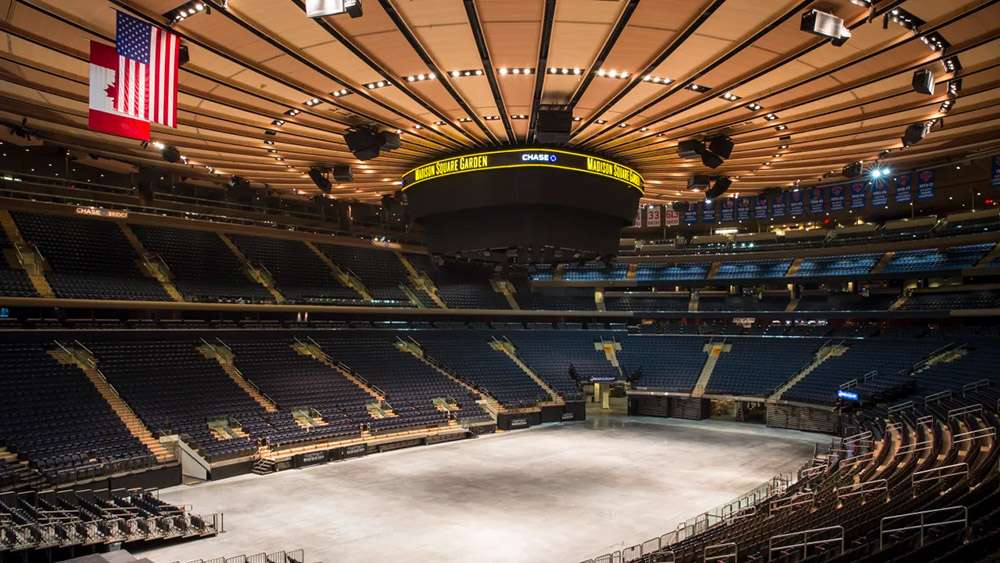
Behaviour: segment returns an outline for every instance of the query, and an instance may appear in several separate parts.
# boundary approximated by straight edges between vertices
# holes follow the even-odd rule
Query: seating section
[[[213,535],[222,530],[215,517],[209,518],[189,513],[185,507],[173,505],[159,499],[155,490],[129,489],[114,489],[110,491],[106,489],[88,489],[0,494],[0,553],[16,554],[23,558],[57,546],[61,549],[86,546],[85,551],[101,552],[125,542],[137,547],[143,543],[175,538],[195,538]],[[138,561],[130,556],[115,559],[122,561]]]
[[[960,345],[963,355],[952,361],[938,363],[918,371],[913,378],[917,387],[913,395],[923,397],[946,390],[950,390],[957,394],[963,393],[963,387],[980,382],[986,382],[995,391],[1000,383],[1000,372],[997,368],[1000,362],[1000,340],[988,338],[965,338]]]
[[[959,246],[943,249],[933,249],[897,252],[882,272],[890,273],[931,272],[935,271],[956,270],[974,267],[993,247],[994,243],[975,244]]]
[[[566,400],[580,400],[584,397],[570,374],[571,369],[581,381],[588,381],[593,378],[604,379],[615,379],[620,375],[605,356],[603,350],[595,349],[595,342],[600,343],[602,338],[609,341],[615,339],[613,334],[596,333],[592,331],[560,330],[508,331],[503,334],[515,345],[517,356],[562,397]]]
[[[408,272],[398,258],[392,252],[367,248],[322,244],[317,245],[336,265],[360,279],[374,299],[373,305],[399,307],[409,307],[413,305],[399,286],[408,284]]]
[[[622,311],[687,311],[689,307],[689,303],[690,299],[688,295],[665,297],[647,297],[625,294],[621,296],[611,297],[605,296],[605,306],[607,310]]]
[[[364,301],[354,290],[342,285],[326,265],[301,241],[260,237],[234,234],[229,236],[252,265],[264,267],[272,276],[279,290],[286,300],[297,303],[341,305],[363,305]]]
[[[438,268],[434,267],[426,255],[407,254],[407,258],[416,270],[429,276],[438,290],[438,296],[451,308],[511,309],[504,295],[494,292],[490,284],[491,271],[476,267],[469,268],[456,264]]]
[[[628,264],[614,264],[610,267],[601,262],[578,265],[569,265],[564,268],[562,280],[567,281],[590,281],[613,280],[625,280],[627,275],[628,268]]]
[[[679,392],[690,392],[695,385],[707,358],[704,347],[708,340],[699,337],[653,335],[627,335],[622,342],[622,349],[618,354],[623,373],[628,377],[639,376],[633,385],[637,388]]]
[[[565,288],[559,293],[546,291],[533,292],[525,288],[519,290],[517,299],[522,308],[537,309],[592,311],[596,308],[593,289],[588,288]]]
[[[300,354],[292,348],[293,338],[277,335],[269,339],[251,338],[226,340],[235,355],[235,364],[245,378],[253,383],[275,402],[283,413],[291,413],[294,409],[312,408],[319,412],[326,425],[309,429],[310,439],[359,436],[363,426],[373,421],[366,408],[367,403],[374,401],[365,391],[344,377],[340,372],[312,358]],[[297,433],[290,436],[275,437],[277,442],[288,443]]]
[[[796,339],[730,338],[725,341],[732,346],[730,351],[720,354],[705,393],[751,396],[768,396],[811,361],[820,343],[817,339]]]
[[[722,262],[715,276],[715,279],[749,279],[780,278],[784,277],[791,264],[792,260],[787,259],[785,260],[775,260],[746,262],[742,261],[738,262]]]
[[[641,265],[637,267],[635,280],[639,281],[674,281],[697,280],[705,279],[709,270],[710,264],[706,263],[688,263],[684,264],[664,265],[657,266],[655,265]]]
[[[881,254],[866,254],[862,255],[854,255],[810,258],[804,258],[795,274],[795,277],[855,276],[868,274],[880,258]]]
[[[490,395],[504,406],[513,408],[534,406],[539,402],[550,400],[548,394],[504,354],[491,348],[489,342],[500,334],[486,331],[427,331],[414,336],[429,356],[442,364],[452,373],[470,383],[473,387]]]
[[[36,293],[26,273],[22,270],[11,267],[17,262],[13,245],[2,228],[0,228],[0,295],[20,297],[35,297]]]
[[[23,236],[37,247],[53,270],[45,274],[57,297],[75,299],[163,300],[170,300],[159,282],[144,275],[138,263],[140,258],[129,244],[115,222],[13,212],[13,216]]]
[[[981,290],[977,291],[966,291],[923,293],[912,294],[901,306],[899,310],[940,310],[1000,308],[1000,292],[988,290]]]
[[[79,368],[58,363],[47,351],[48,345],[29,343],[2,343],[0,347],[0,364],[4,373],[0,380],[0,394],[3,398],[3,406],[0,410],[0,447],[5,447],[27,461],[51,483],[59,484],[148,467],[155,464],[155,458],[127,429]]]
[[[435,369],[411,355],[396,348],[395,343],[401,334],[381,331],[351,331],[317,339],[324,351],[337,360],[344,363],[384,394],[396,417],[375,422],[378,428],[398,428],[440,424],[446,421],[446,415],[435,407],[434,399],[453,399],[460,409],[453,413],[457,419],[464,421],[483,421],[489,419],[489,415],[476,402],[477,397],[465,388],[444,376]]]
[[[151,430],[158,435],[181,434],[210,461],[252,454],[256,451],[256,440],[267,438],[274,430],[268,422],[265,411],[231,379],[214,360],[206,358],[196,349],[201,343],[198,339],[159,340],[117,342],[104,340],[89,340],[86,345],[95,353],[98,368]],[[220,440],[211,434],[208,422],[221,419],[229,419],[233,426],[239,427],[249,436]],[[285,424],[285,428],[290,430],[296,427]]]
[[[173,276],[172,282],[187,300],[202,302],[270,302],[274,299],[264,288],[248,277],[241,262],[214,232],[180,229],[136,224],[130,226],[147,251],[160,256],[170,269]]]
[[[871,372],[878,371],[877,379],[867,391],[872,392],[887,388],[900,382],[900,372],[908,370],[917,362],[942,345],[944,342],[925,339],[908,339],[874,338],[871,339],[844,341],[844,345],[848,346],[848,351],[840,356],[829,358],[784,394],[782,398],[788,400],[827,404],[834,403],[840,385],[853,379],[859,379]]]

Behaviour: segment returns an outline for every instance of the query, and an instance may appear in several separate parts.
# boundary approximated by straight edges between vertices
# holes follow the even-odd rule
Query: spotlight
[[[341,0],[337,1],[323,0],[305,0],[305,10],[308,17],[313,18],[336,15],[347,13],[352,18],[360,18],[363,14],[361,0]]]
[[[831,43],[836,46],[842,46],[851,36],[851,32],[844,24],[843,20],[837,16],[816,10],[812,10],[803,14],[800,29],[803,31],[832,39]]]

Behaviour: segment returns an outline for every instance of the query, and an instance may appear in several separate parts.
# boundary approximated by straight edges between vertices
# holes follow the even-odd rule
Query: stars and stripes
[[[117,12],[116,31],[116,50],[118,54],[118,75],[115,109],[121,113],[170,127],[176,127],[177,101],[177,84],[180,41],[176,35],[146,23],[121,12]]]

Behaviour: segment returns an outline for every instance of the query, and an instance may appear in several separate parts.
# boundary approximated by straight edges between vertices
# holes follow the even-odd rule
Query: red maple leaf
[[[105,92],[106,96],[114,102],[116,101],[118,89],[117,84],[118,83],[117,72],[116,74],[115,80],[111,83],[105,88]]]

